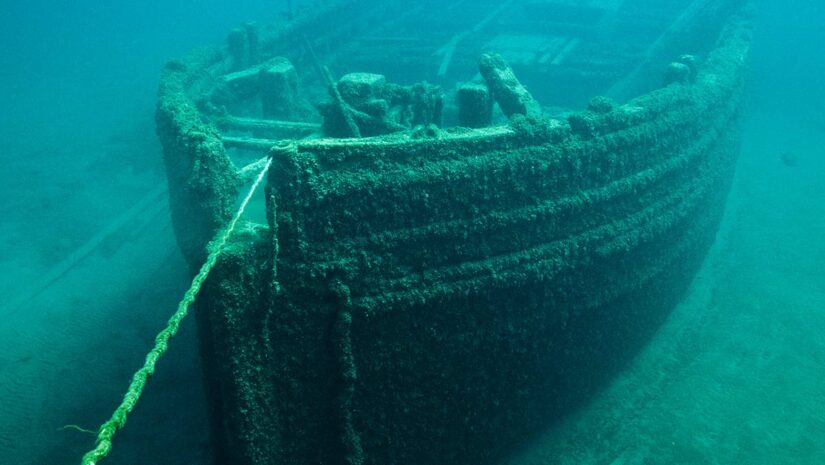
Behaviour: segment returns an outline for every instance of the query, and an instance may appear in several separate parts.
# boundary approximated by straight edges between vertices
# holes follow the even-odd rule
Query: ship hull
[[[715,236],[736,165],[743,69],[750,39],[746,21],[732,20],[690,82],[672,84],[619,105],[606,103],[561,121],[516,116],[506,127],[421,131],[371,138],[302,140],[274,147],[266,187],[266,224],[252,225],[233,236],[198,299],[198,319],[218,462],[235,464],[302,463],[310,464],[493,463],[588,399],[637,353],[684,293]],[[218,135],[205,130],[182,146],[187,120],[175,100],[162,100],[158,118],[169,169],[190,177],[169,178],[179,242],[193,265],[198,263],[204,243],[230,211],[238,174],[222,168],[227,162]],[[192,217],[201,218],[200,228],[186,229]],[[212,180],[193,189],[192,179]]]

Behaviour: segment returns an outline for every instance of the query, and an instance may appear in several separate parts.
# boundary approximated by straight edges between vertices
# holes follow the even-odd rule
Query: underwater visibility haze
[[[6,1],[0,9],[0,158],[0,463],[39,464],[458,464],[815,464],[825,462],[825,244],[825,64],[818,44],[825,38],[825,6],[811,0],[449,0],[153,1],[121,4],[85,1]]]

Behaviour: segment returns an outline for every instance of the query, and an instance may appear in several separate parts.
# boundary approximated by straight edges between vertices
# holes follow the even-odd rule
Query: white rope
[[[163,356],[167,349],[169,340],[178,332],[180,323],[187,314],[208,275],[215,265],[221,253],[254,193],[271,165],[273,158],[269,158],[258,175],[235,215],[227,226],[207,247],[208,253],[207,259],[193,280],[191,285],[184,295],[176,311],[168,321],[166,326],[158,335],[155,340],[155,345],[147,355],[143,366],[134,375],[128,389],[121,403],[116,409],[109,420],[102,424],[97,433],[97,440],[95,448],[83,456],[81,465],[94,465],[107,456],[112,447],[112,441],[115,433],[125,425],[128,415],[135,407],[149,378],[154,372],[157,361]]]

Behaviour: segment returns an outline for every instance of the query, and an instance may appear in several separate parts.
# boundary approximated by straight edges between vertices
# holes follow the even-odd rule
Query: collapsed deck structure
[[[746,1],[504,1],[492,9],[462,1],[402,3],[352,0],[326,3],[276,27],[245,26],[230,32],[226,48],[200,51],[167,66],[162,77],[157,118],[167,169],[174,226],[181,250],[195,269],[203,258],[209,240],[231,216],[239,190],[269,157],[272,161],[259,211],[227,247],[200,297],[197,315],[208,389],[217,462],[237,464],[294,463],[298,464],[493,463],[592,394],[644,344],[681,296],[714,237],[735,166],[742,77],[750,39]],[[330,70],[348,73],[336,81]]]

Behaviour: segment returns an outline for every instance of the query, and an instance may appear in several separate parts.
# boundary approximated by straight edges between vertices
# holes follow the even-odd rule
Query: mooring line
[[[156,364],[168,349],[168,342],[178,331],[180,323],[187,314],[189,309],[207,277],[215,265],[227,242],[249,202],[271,165],[273,158],[269,158],[258,175],[235,215],[225,229],[207,247],[208,255],[206,260],[193,280],[191,285],[184,295],[178,306],[176,311],[167,322],[167,326],[157,335],[153,349],[147,354],[144,365],[134,375],[126,393],[121,403],[115,410],[110,419],[101,425],[97,433],[97,440],[95,448],[84,455],[81,464],[86,465],[95,465],[110,453],[114,434],[125,425],[128,415],[134,408],[142,393],[148,378],[154,373]]]

